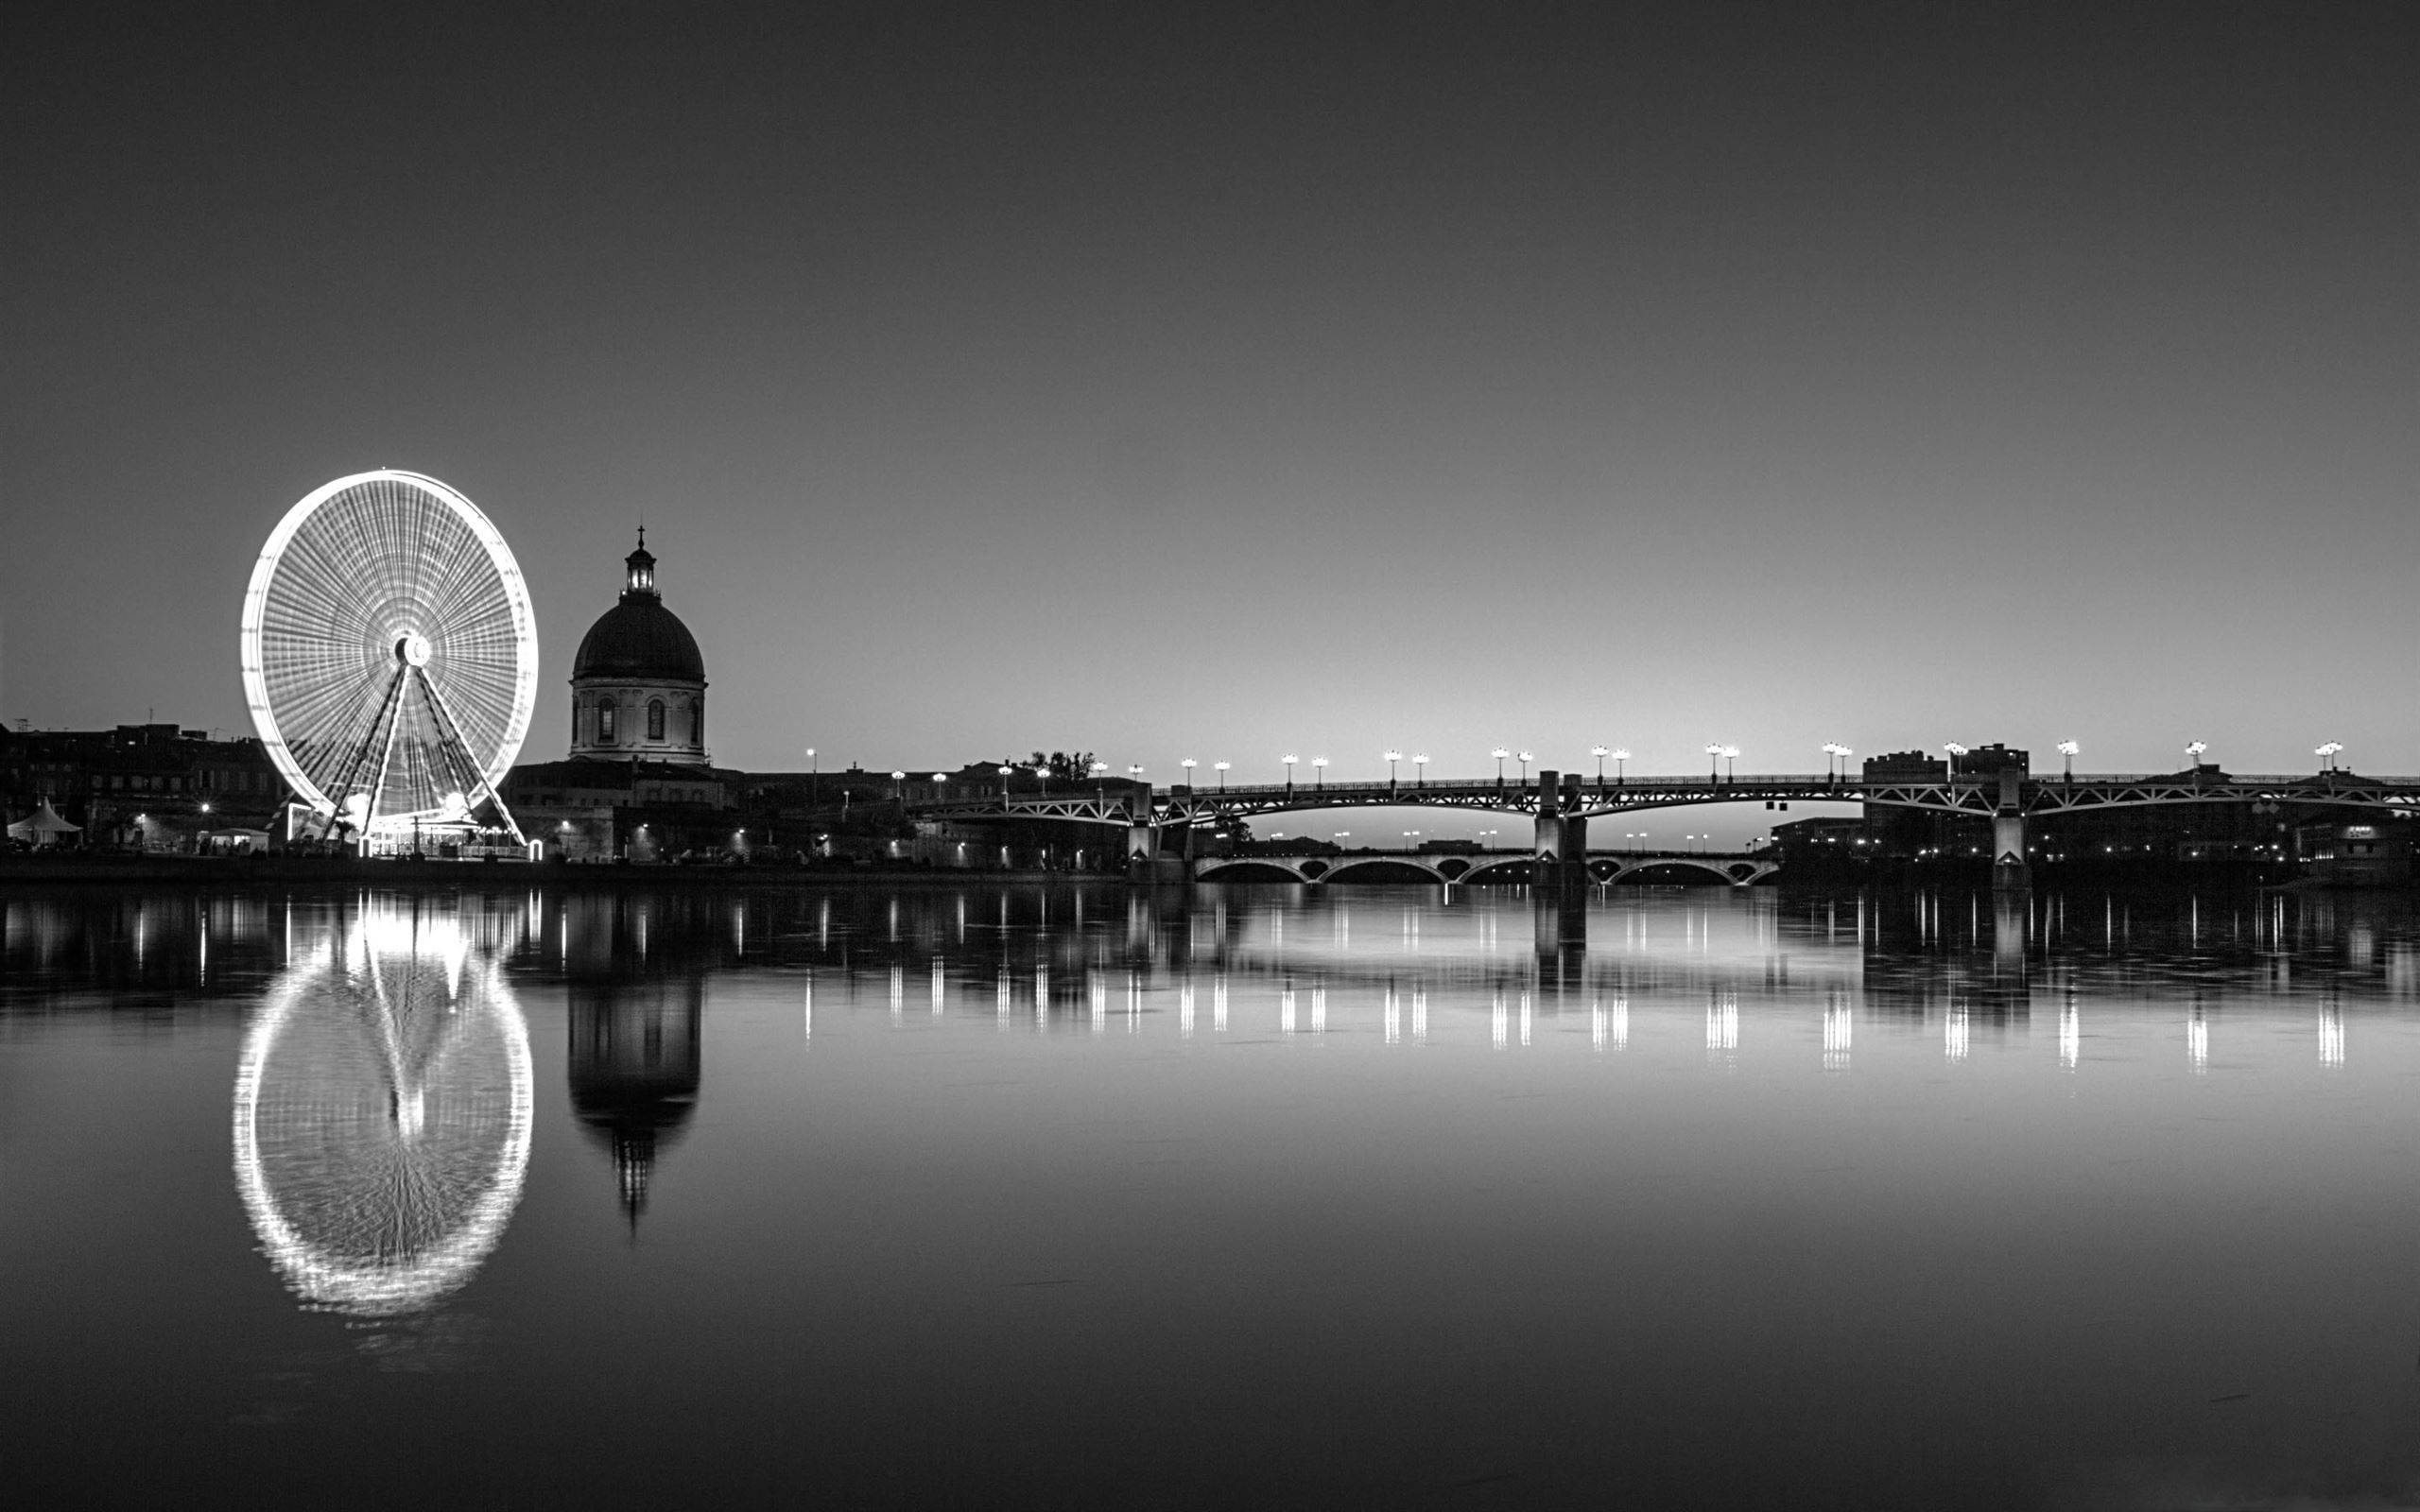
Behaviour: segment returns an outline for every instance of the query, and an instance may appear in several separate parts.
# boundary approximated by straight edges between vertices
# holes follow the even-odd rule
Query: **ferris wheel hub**
[[[424,667],[430,660],[433,649],[430,642],[424,636],[415,631],[408,632],[397,641],[394,653],[399,662],[412,667]]]

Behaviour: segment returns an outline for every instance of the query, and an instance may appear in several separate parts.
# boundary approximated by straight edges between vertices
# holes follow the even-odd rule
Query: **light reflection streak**
[[[1850,1068],[1853,1040],[1853,1015],[1846,991],[1835,988],[1828,993],[1823,1019],[1823,1066],[1826,1072],[1843,1072]]]
[[[2206,1074],[2209,1053],[2208,1025],[2204,1006],[2198,1000],[2191,1006],[2187,1026],[2187,1047],[2190,1072],[2197,1076]]]
[[[1425,985],[1415,983],[1413,990],[1412,1034],[1415,1044],[1426,1045],[1428,1040],[1427,999]]]
[[[2319,1059],[2323,1067],[2333,1069],[2342,1067],[2345,1063],[2347,1051],[2345,1030],[2340,1005],[2332,1000],[2322,1005],[2319,1016]]]
[[[2062,1067],[2072,1074],[2078,1067],[2081,1050],[2081,1028],[2080,1014],[2074,994],[2070,991],[2062,1008],[2059,1023],[2059,1057]]]
[[[1951,1061],[1962,1061],[1967,1057],[1970,1046],[1969,1008],[1963,1002],[1952,1002],[1945,1021],[1945,1057]]]

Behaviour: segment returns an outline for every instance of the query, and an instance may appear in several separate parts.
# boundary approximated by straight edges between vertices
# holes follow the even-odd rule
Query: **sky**
[[[2420,774],[2411,565],[2420,558],[2420,13],[2404,7],[665,7],[158,8],[19,4],[0,23],[1,717],[56,729],[158,719],[243,732],[235,624],[251,561],[284,510],[322,481],[383,464],[445,479],[496,522],[531,585],[544,660],[526,760],[562,753],[572,651],[613,597],[642,518],[666,597],[706,651],[716,761],[745,767],[941,765],[1066,747],[1169,779],[1184,756],[1272,781],[1287,751],[1369,778],[1388,747],[1428,752],[1436,775],[1484,775],[1497,745],[1585,770],[1591,745],[1630,748],[1632,772],[1695,771],[1709,742],[1737,746],[1741,772],[1822,771],[1827,740],[1858,750],[2081,741],[2080,770],[2172,770],[2198,738],[2232,771],[2306,770],[2325,739],[2361,770]]]

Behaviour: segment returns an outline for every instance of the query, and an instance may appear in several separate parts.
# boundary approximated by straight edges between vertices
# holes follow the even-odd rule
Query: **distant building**
[[[654,577],[655,558],[646,550],[642,529],[639,546],[626,558],[626,581],[616,605],[595,622],[579,644],[573,665],[570,757],[607,758],[707,765],[705,673],[702,656],[691,632],[664,604]]]
[[[2349,886],[2405,886],[2413,881],[2413,824],[2364,816],[2358,818],[2331,818],[2298,825],[2294,831],[2294,850],[2305,875],[2330,885]]]
[[[46,799],[60,816],[83,827],[77,842],[89,846],[187,851],[204,844],[203,835],[241,831],[248,837],[270,831],[287,798],[285,784],[257,738],[213,739],[208,731],[147,722],[102,730],[0,730],[0,803],[10,821],[27,817]]]

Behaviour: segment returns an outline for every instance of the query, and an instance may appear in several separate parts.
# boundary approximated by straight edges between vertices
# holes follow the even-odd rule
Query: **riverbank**
[[[910,868],[859,868],[788,866],[594,865],[267,854],[236,857],[87,854],[52,857],[35,855],[0,858],[0,890],[97,885],[246,888],[268,885],[389,887],[460,887],[541,886],[584,890],[781,888],[963,887],[970,885],[1077,885],[1124,887],[1127,880],[1119,875],[1034,869],[947,870]]]

